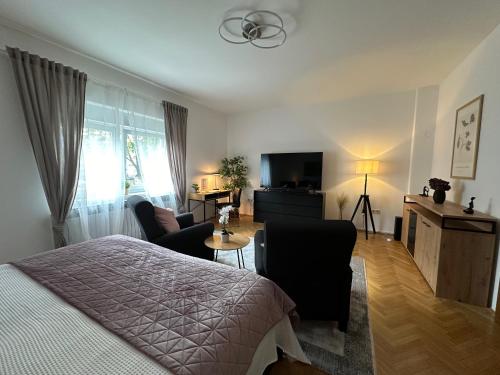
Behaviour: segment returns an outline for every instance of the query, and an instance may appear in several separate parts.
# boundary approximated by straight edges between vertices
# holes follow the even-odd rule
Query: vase
[[[228,243],[229,241],[229,234],[225,233],[227,234],[221,234],[221,239],[223,243]]]
[[[446,192],[443,190],[435,190],[433,195],[433,199],[435,203],[439,204],[443,204],[445,202],[446,198]]]

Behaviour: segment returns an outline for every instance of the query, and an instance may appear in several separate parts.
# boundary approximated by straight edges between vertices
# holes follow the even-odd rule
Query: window
[[[68,223],[69,241],[73,243],[113,234],[129,234],[138,232],[137,223],[125,206],[126,194],[140,194],[146,196],[157,206],[175,208],[175,196],[169,168],[162,107],[160,103],[130,93],[123,89],[107,85],[102,85],[89,80],[86,89],[85,117],[80,165],[80,174],[76,197],[70,219]]]
[[[139,164],[137,153],[136,138],[133,133],[127,132],[125,138],[125,163],[126,185],[126,191],[133,193],[144,192],[143,186],[141,170]]]
[[[101,86],[105,90],[112,91],[103,95],[92,95],[92,88],[86,101],[80,172],[76,203],[90,206],[123,199],[128,194],[141,194],[164,199],[173,194],[174,190],[169,171],[162,105],[142,98],[133,96],[125,91]],[[99,85],[97,89],[93,94],[99,94]]]

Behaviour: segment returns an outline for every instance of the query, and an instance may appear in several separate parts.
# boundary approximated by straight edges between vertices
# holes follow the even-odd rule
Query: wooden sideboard
[[[402,236],[402,242],[409,252],[420,271],[436,296],[455,300],[481,306],[488,306],[496,240],[496,218],[477,211],[471,215],[463,213],[463,206],[447,201],[443,204],[435,204],[431,197],[422,197],[418,195],[406,195],[404,201]]]

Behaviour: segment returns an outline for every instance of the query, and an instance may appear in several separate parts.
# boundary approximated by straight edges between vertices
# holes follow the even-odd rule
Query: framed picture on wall
[[[454,139],[451,170],[451,178],[475,179],[476,171],[479,142],[484,95],[481,95],[456,110],[456,117]]]

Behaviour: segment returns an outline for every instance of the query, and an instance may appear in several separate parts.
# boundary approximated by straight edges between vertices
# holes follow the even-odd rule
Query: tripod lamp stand
[[[372,210],[370,202],[369,195],[367,195],[367,178],[368,174],[374,174],[378,173],[379,165],[379,160],[357,160],[356,163],[356,175],[365,175],[364,190],[364,194],[360,195],[358,202],[351,218],[351,222],[352,222],[362,202],[363,203],[363,207],[362,211],[364,214],[365,238],[368,239],[368,215],[370,216],[370,220],[372,225],[373,233],[376,233],[373,216]]]

